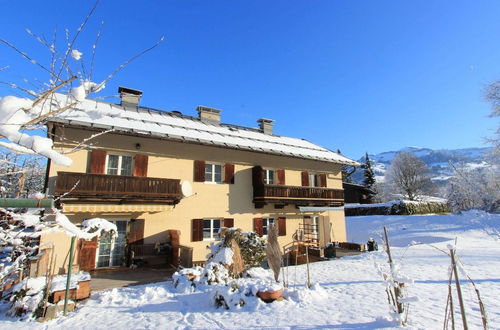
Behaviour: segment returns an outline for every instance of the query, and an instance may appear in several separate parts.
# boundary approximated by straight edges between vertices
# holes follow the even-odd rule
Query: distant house
[[[323,249],[329,241],[345,241],[344,194],[341,176],[341,165],[358,165],[355,161],[305,140],[273,134],[273,120],[258,119],[259,128],[248,128],[221,122],[221,110],[202,106],[197,107],[199,117],[188,116],[176,111],[167,112],[139,106],[142,92],[120,87],[121,105],[87,99],[70,110],[50,119],[48,127],[56,149],[78,151],[68,154],[73,160],[71,167],[62,167],[49,162],[47,186],[51,194],[60,198],[60,207],[73,223],[79,224],[87,218],[100,217],[114,222],[118,228],[117,238],[106,235],[89,242],[79,241],[75,263],[83,270],[125,266],[131,262],[188,264],[205,260],[208,245],[216,240],[221,227],[237,227],[245,231],[255,231],[264,238],[272,224],[278,225],[281,247],[291,242],[293,234],[300,228],[308,227],[315,238],[317,249]],[[66,255],[68,244],[62,236],[57,238],[61,255]],[[82,145],[77,144],[105,130],[110,132],[98,136]],[[63,258],[59,258],[60,267],[64,268]],[[47,236],[45,242],[53,239]]]
[[[348,203],[359,204],[369,204],[373,203],[372,197],[375,193],[374,191],[362,185],[351,183],[343,182],[343,186],[344,192],[345,203],[350,204]]]

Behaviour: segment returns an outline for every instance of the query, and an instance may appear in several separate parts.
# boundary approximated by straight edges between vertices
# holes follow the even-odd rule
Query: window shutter
[[[103,174],[105,173],[106,151],[102,150],[92,150],[90,156],[90,173],[95,174]]]
[[[91,241],[87,241],[84,239],[80,239],[79,244],[78,264],[79,264],[81,270],[85,270],[87,271],[95,269],[96,256],[97,244],[97,237],[94,237]]]
[[[144,177],[148,176],[147,175],[148,161],[148,156],[144,155],[136,155],[134,158],[134,165],[133,176]]]
[[[234,219],[232,218],[225,218],[223,224],[224,227],[230,228],[234,227]]]
[[[302,173],[301,171],[302,186],[309,186],[309,175],[307,171],[303,171]]]
[[[278,220],[278,235],[281,236],[286,236],[286,218],[284,217],[279,217]]]
[[[254,187],[265,184],[264,183],[263,172],[263,170],[261,166],[256,166],[252,168],[252,175],[253,183]]]
[[[194,160],[194,182],[205,182],[205,161]]]
[[[131,244],[143,244],[144,234],[144,228],[145,220],[143,219],[131,219],[130,224],[130,228],[128,238],[128,243]]]
[[[323,173],[319,175],[320,177],[320,187],[327,187],[327,175],[324,173]]]
[[[254,218],[254,230],[257,234],[259,236],[263,236],[263,219],[261,218]]]
[[[225,164],[224,167],[224,177],[225,175],[224,183],[233,184],[234,184],[234,179],[235,165],[233,164]]]
[[[277,184],[280,185],[285,185],[285,170],[283,169],[279,169],[275,172],[277,172]]]
[[[202,241],[203,239],[203,219],[193,219],[192,222],[192,241]]]

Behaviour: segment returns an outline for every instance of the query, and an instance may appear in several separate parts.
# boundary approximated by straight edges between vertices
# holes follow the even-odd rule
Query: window
[[[132,166],[133,160],[132,156],[118,155],[113,155],[109,154],[111,155],[107,155],[107,159],[106,174],[117,175],[132,176]]]
[[[219,164],[206,163],[205,166],[205,182],[220,183],[222,183],[222,173],[223,165]]]
[[[213,240],[218,239],[218,234],[221,227],[221,219],[203,219],[203,239],[206,240]]]
[[[322,185],[321,179],[321,175],[314,173],[309,173],[309,186],[314,187],[321,187]]]
[[[275,171],[270,169],[264,169],[264,183],[267,184],[275,184]]]
[[[262,233],[263,235],[267,235],[269,230],[271,226],[275,224],[275,218],[263,218],[262,221]]]

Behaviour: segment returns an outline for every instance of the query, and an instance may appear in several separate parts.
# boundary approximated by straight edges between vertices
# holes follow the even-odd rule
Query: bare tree
[[[447,187],[447,197],[450,208],[454,211],[460,211],[472,209],[481,209],[490,212],[500,212],[500,183],[498,166],[494,166],[481,168],[472,168],[462,164],[457,166],[452,164],[454,171],[454,175]]]
[[[489,117],[496,117],[500,118],[500,79],[499,81],[494,82],[487,86],[485,90],[485,96],[486,100],[490,102],[492,107],[492,110]],[[488,140],[493,146],[492,158],[495,165],[500,166],[500,121],[499,123],[493,137],[488,139]]]
[[[415,200],[422,192],[426,186],[430,185],[430,171],[424,162],[414,155],[406,152],[401,152],[396,155],[386,173],[386,180],[396,191],[402,194],[410,200]]]

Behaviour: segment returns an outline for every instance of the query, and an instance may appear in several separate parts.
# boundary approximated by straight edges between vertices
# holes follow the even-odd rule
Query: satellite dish
[[[188,181],[183,181],[181,184],[181,191],[184,198],[185,198],[189,197],[193,195],[192,186],[190,182]]]

